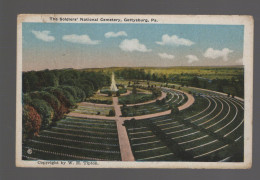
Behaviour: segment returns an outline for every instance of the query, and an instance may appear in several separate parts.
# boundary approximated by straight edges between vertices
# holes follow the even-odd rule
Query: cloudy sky
[[[242,65],[243,51],[243,39],[244,27],[236,25],[195,25],[163,24],[89,24],[67,23],[23,23],[23,71],[49,69],[72,68],[119,67],[154,66],[156,67],[179,66],[203,66],[236,65]]]

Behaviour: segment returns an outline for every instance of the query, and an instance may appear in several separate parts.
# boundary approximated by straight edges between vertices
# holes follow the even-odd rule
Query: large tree
[[[38,135],[40,130],[41,125],[41,121],[42,121],[40,116],[36,110],[31,106],[28,105],[24,105],[23,108],[22,122],[23,126],[23,133],[25,136],[26,137],[32,138],[34,136]]]

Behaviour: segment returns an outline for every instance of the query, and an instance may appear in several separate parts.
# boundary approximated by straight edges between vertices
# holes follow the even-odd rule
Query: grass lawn
[[[122,104],[133,104],[140,103],[155,99],[156,97],[151,94],[148,94],[138,93],[136,94],[132,94],[124,96],[120,96],[119,99],[119,103]]]
[[[89,102],[103,104],[112,104],[112,97],[97,95],[99,94],[95,94],[95,95],[87,99],[86,101]]]

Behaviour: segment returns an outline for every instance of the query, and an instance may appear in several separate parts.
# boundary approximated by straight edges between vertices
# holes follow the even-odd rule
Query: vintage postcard
[[[17,29],[17,98],[16,131],[16,167],[105,168],[196,168],[241,169],[251,168],[252,162],[252,112],[253,78],[253,20],[252,16],[164,15],[106,15],[40,14],[23,14],[18,16]]]

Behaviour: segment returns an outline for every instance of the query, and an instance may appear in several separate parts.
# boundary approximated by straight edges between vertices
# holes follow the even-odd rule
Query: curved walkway
[[[184,93],[187,97],[188,99],[186,103],[178,107],[178,108],[180,111],[185,109],[191,106],[195,101],[194,97],[192,95],[187,93],[183,91],[178,90],[174,90],[182,93]],[[172,90],[169,88],[165,88],[163,89]]]
[[[121,117],[122,113],[121,112],[120,106],[118,103],[118,97],[112,97],[113,101],[113,105],[104,105],[109,107],[113,106],[115,110],[115,116],[113,117],[95,115],[91,115],[76,113],[69,113],[68,116],[99,119],[104,119],[114,120],[116,121],[118,134],[120,149],[122,161],[135,161],[128,136],[125,126],[123,126],[124,121],[130,119],[130,118],[134,118],[137,120],[156,117],[159,116],[166,115],[171,113],[171,110],[169,110],[162,112],[151,114],[139,116],[129,117]],[[180,92],[184,93],[188,98],[187,102],[181,106],[178,107],[180,111],[185,109],[189,107],[193,104],[195,100],[193,96],[185,92],[179,91]],[[162,96],[159,97],[160,100],[166,97],[166,93],[162,91]],[[149,102],[149,103],[154,102],[158,99],[150,101]],[[97,106],[101,106],[103,105],[99,105],[92,103],[91,103]],[[134,104],[137,105],[143,104],[145,103],[140,103],[138,104]],[[83,103],[88,104],[90,104],[88,103],[83,102]]]
[[[102,107],[113,107],[113,104],[102,104],[96,103],[86,102],[82,102],[78,104],[81,105],[88,105]],[[127,92],[123,94],[122,94],[119,96],[124,96],[128,95],[133,91],[127,90]],[[103,96],[107,96],[107,94],[100,93],[100,89],[99,91],[98,89],[97,94]]]

